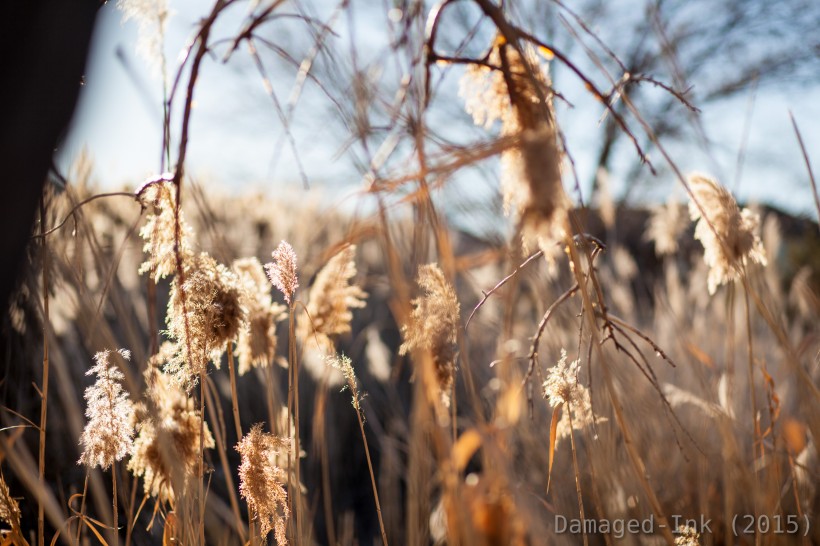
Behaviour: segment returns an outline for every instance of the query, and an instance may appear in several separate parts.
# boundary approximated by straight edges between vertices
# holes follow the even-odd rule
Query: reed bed
[[[299,197],[220,196],[184,171],[191,107],[200,63],[218,50],[228,58],[245,42],[265,79],[255,31],[279,14],[279,3],[256,3],[226,53],[209,33],[232,1],[218,0],[199,24],[186,59],[168,88],[162,173],[122,192],[95,193],[91,158],[79,157],[63,189],[48,185],[32,242],[27,273],[4,319],[6,356],[0,438],[2,544],[579,544],[806,544],[820,542],[817,439],[820,435],[820,273],[818,224],[765,209],[740,206],[727,188],[708,174],[682,174],[631,104],[628,118],[610,105],[621,84],[606,92],[559,50],[520,28],[505,9],[485,0],[474,2],[494,31],[481,56],[439,52],[440,29],[454,1],[407,15],[406,44],[417,78],[404,86],[389,123],[407,130],[393,150],[374,155],[363,173],[370,210],[346,211]],[[620,125],[641,159],[648,160],[633,131],[644,131],[689,199],[653,208],[591,209],[569,183],[571,162],[554,103],[565,99],[549,79],[550,62],[566,65]],[[510,236],[489,238],[454,225],[444,193],[448,178],[481,165],[498,171],[498,204]],[[435,99],[435,71],[458,71],[463,109],[482,135],[467,147],[443,146],[425,122],[426,110]],[[313,61],[328,30],[320,26]],[[167,12],[153,11],[160,31]],[[404,161],[385,161],[397,149]]]

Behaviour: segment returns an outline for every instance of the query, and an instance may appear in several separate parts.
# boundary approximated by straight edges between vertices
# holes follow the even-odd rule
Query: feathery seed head
[[[310,289],[306,315],[300,315],[299,319],[297,335],[303,343],[311,343],[313,339],[317,339],[321,350],[327,353],[332,353],[335,347],[330,337],[350,332],[352,316],[351,308],[364,308],[367,295],[359,286],[350,283],[357,272],[355,261],[355,245],[347,245],[341,251],[334,255],[320,271]]]
[[[689,220],[684,212],[685,207],[671,199],[667,204],[654,208],[643,240],[654,242],[656,255],[661,256],[674,254],[678,249],[678,241],[680,236],[689,224]]]
[[[333,368],[340,371],[344,378],[346,384],[342,387],[342,391],[346,388],[350,390],[352,395],[352,405],[359,412],[362,398],[359,394],[357,383],[357,378],[352,363],[351,359],[343,354],[336,354],[327,357],[327,363]]]
[[[128,467],[135,475],[144,478],[144,492],[164,502],[173,502],[175,498],[185,493],[198,475],[201,425],[203,430],[202,443],[205,448],[212,449],[215,443],[207,423],[202,423],[195,402],[173,383],[170,377],[159,369],[162,363],[173,357],[175,350],[171,344],[166,343],[152,360],[145,374],[147,386],[148,407],[142,407],[137,435]]]
[[[287,303],[291,304],[294,293],[299,286],[297,274],[297,257],[293,249],[290,244],[283,240],[279,245],[272,253],[273,262],[265,263],[265,270],[270,281],[274,286],[282,292]]]
[[[429,350],[435,365],[442,401],[448,407],[450,402],[449,392],[453,384],[455,369],[457,334],[460,314],[459,304],[455,291],[447,281],[443,273],[436,264],[426,264],[419,269],[417,282],[424,294],[412,301],[414,308],[411,313],[409,323],[402,328],[404,342],[400,348],[400,354],[405,354],[414,349]]]
[[[557,439],[569,437],[572,429],[580,430],[597,422],[605,421],[605,418],[597,417],[592,412],[591,400],[588,389],[578,381],[578,374],[580,370],[580,359],[567,364],[567,352],[562,348],[560,358],[557,364],[550,369],[547,378],[543,384],[543,395],[548,401],[551,407],[563,409],[557,428]]]
[[[12,527],[12,532],[16,531],[20,532],[20,523],[21,513],[17,501],[11,496],[10,491],[1,473],[0,476],[0,519],[8,524]]]
[[[147,255],[146,261],[142,264],[139,270],[139,274],[149,273],[155,281],[175,273],[177,268],[176,255],[176,217],[177,213],[175,187],[172,182],[162,181],[149,184],[140,195],[142,206],[154,208],[155,212],[147,216],[146,221],[139,233],[145,241],[143,250]],[[193,230],[185,221],[182,211],[179,211],[179,227],[180,231],[179,246],[179,252],[185,269],[193,256],[193,252],[190,241],[193,237]]]
[[[700,533],[690,526],[680,525],[677,530],[677,536],[674,542],[675,546],[699,546],[700,542]]]
[[[746,265],[751,262],[766,265],[765,253],[759,235],[759,215],[746,208],[741,210],[730,193],[716,181],[704,175],[695,173],[689,176],[688,182],[694,198],[689,205],[690,215],[693,221],[697,221],[694,237],[702,242],[704,249],[704,260],[710,269],[708,277],[708,288],[710,295],[715,293],[718,286],[738,279]]]
[[[162,42],[170,12],[167,0],[118,0],[117,7],[124,12],[123,21],[134,19],[138,24],[137,52],[150,64],[154,72],[159,73],[163,63]]]
[[[543,248],[566,234],[566,212],[570,204],[561,182],[561,164],[563,155],[559,146],[552,103],[552,93],[548,76],[532,47],[524,47],[523,57],[514,46],[504,41],[496,40],[487,62],[495,68],[473,65],[469,67],[461,81],[460,94],[465,100],[465,110],[473,116],[475,124],[489,128],[497,118],[502,122],[501,135],[515,139],[515,143],[501,154],[501,182],[505,212],[515,210],[518,214],[525,242],[534,242]]]
[[[327,363],[334,368],[340,371],[348,384],[356,383],[356,376],[353,368],[351,359],[343,354],[338,354],[327,357]]]
[[[173,279],[166,318],[169,336],[176,342],[178,353],[168,364],[167,371],[173,375],[179,384],[191,388],[211,360],[218,368],[221,356],[229,341],[235,341],[245,322],[245,311],[240,302],[241,290],[239,280],[234,273],[205,253],[201,253],[186,274],[181,291],[178,278]]]
[[[247,324],[240,330],[236,353],[238,357],[238,372],[242,376],[254,367],[270,365],[274,358],[277,344],[276,331],[276,324],[286,316],[286,306],[272,302],[269,283],[261,263],[255,258],[246,258],[234,262],[232,267],[238,278],[241,288],[241,301],[247,315]]]
[[[561,357],[556,365],[550,368],[548,377],[543,384],[544,397],[548,398],[550,406],[555,407],[568,403],[571,403],[578,400],[578,391],[584,387],[577,382],[577,375],[580,370],[580,360],[575,360],[567,365],[567,354],[565,349],[561,349]]]
[[[88,404],[86,414],[89,420],[79,440],[84,449],[78,464],[83,464],[91,468],[99,465],[104,471],[117,461],[121,460],[130,450],[133,443],[134,427],[134,406],[120,384],[125,377],[115,366],[109,366],[109,358],[111,351],[107,350],[95,354],[95,365],[87,371],[85,375],[97,375],[97,380],[94,385],[86,389],[85,398]],[[119,349],[118,353],[126,360],[130,360],[130,352]]]
[[[459,83],[459,95],[465,102],[465,112],[472,117],[475,125],[491,129],[495,121],[500,120],[504,121],[511,116],[511,106],[503,76],[500,72],[483,65],[469,63]]]
[[[287,499],[287,492],[284,485],[287,481],[287,472],[275,463],[289,449],[290,440],[262,432],[262,425],[258,422],[242,439],[236,447],[241,456],[241,464],[239,468],[240,494],[247,502],[252,515],[260,524],[263,541],[272,530],[278,546],[287,545],[286,526],[290,515]]]

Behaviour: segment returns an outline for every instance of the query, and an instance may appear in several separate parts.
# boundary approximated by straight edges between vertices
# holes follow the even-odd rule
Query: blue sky
[[[814,217],[812,197],[804,163],[787,113],[791,109],[799,123],[814,168],[820,170],[820,86],[798,92],[770,87],[758,91],[752,106],[750,93],[705,108],[702,119],[708,134],[716,144],[707,155],[694,143],[670,143],[669,149],[684,172],[696,170],[714,173],[743,200],[768,203]],[[59,152],[59,163],[64,169],[84,149],[90,153],[95,163],[95,179],[101,188],[134,187],[160,168],[162,83],[142,57],[136,55],[137,25],[133,20],[124,23],[114,1],[102,6],[79,106],[69,137]],[[187,170],[205,184],[222,192],[262,192],[273,195],[303,191],[299,171],[271,102],[243,49],[229,65],[206,60],[196,93]],[[303,168],[313,187],[338,195],[361,189],[361,177],[346,153],[339,153],[346,136],[341,125],[332,121],[318,87],[308,84],[295,116],[292,129]],[[589,180],[601,108],[591,100],[580,98],[573,110],[558,112],[583,181]],[[178,56],[207,5],[194,0],[171,1],[172,14],[164,47],[171,68],[175,70]],[[352,32],[341,18],[338,39],[344,48],[351,33],[364,58],[386,40],[381,24],[370,23],[365,16]],[[492,195],[492,181],[463,174],[451,190]],[[293,82],[294,70],[270,69],[278,97],[285,101]],[[229,36],[242,25],[243,7],[226,14],[223,24],[215,30],[216,36]],[[643,201],[658,201],[671,191],[684,195],[666,176],[652,192],[636,195]],[[298,43],[305,37],[283,27],[280,43]],[[460,72],[455,69],[444,78],[443,89],[454,92]],[[745,163],[738,177],[737,157],[748,124]],[[624,185],[616,164],[611,180],[616,192]],[[658,153],[651,155],[656,163],[662,162]],[[326,20],[329,11],[317,13]]]

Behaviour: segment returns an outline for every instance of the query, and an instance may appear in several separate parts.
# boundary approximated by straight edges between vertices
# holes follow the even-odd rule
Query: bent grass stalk
[[[359,392],[357,380],[350,359],[342,355],[337,357],[331,361],[331,365],[341,371],[344,375],[347,382],[347,387],[351,390],[352,404],[356,414],[360,432],[365,451],[371,483],[380,529],[382,541],[384,546],[388,546],[388,542],[381,507],[379,496],[368,443],[364,427],[364,418],[362,412],[361,403],[362,397]]]

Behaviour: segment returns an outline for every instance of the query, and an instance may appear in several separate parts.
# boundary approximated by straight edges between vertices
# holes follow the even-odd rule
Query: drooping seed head
[[[402,328],[404,342],[400,348],[400,354],[405,354],[416,348],[429,351],[435,366],[442,402],[448,407],[450,402],[450,390],[453,384],[456,364],[456,347],[460,313],[459,303],[455,291],[436,264],[426,264],[419,269],[417,282],[422,291],[422,295],[412,301],[414,307],[411,313],[409,323]]]
[[[288,450],[290,443],[288,439],[277,437],[269,433],[262,432],[262,425],[258,422],[242,439],[236,447],[241,456],[241,463],[239,468],[240,494],[246,501],[253,516],[259,523],[263,541],[272,530],[278,546],[287,545],[286,530],[287,521],[290,517],[285,486],[288,478],[285,470],[276,464],[277,458]]]
[[[714,294],[718,286],[739,279],[746,265],[755,263],[766,266],[766,257],[759,235],[759,215],[748,209],[740,209],[731,194],[715,180],[704,175],[695,173],[689,176],[688,183],[694,198],[689,205],[690,215],[693,221],[697,221],[694,237],[702,242],[704,249],[704,260],[710,268],[708,279],[708,289],[710,294]]]

